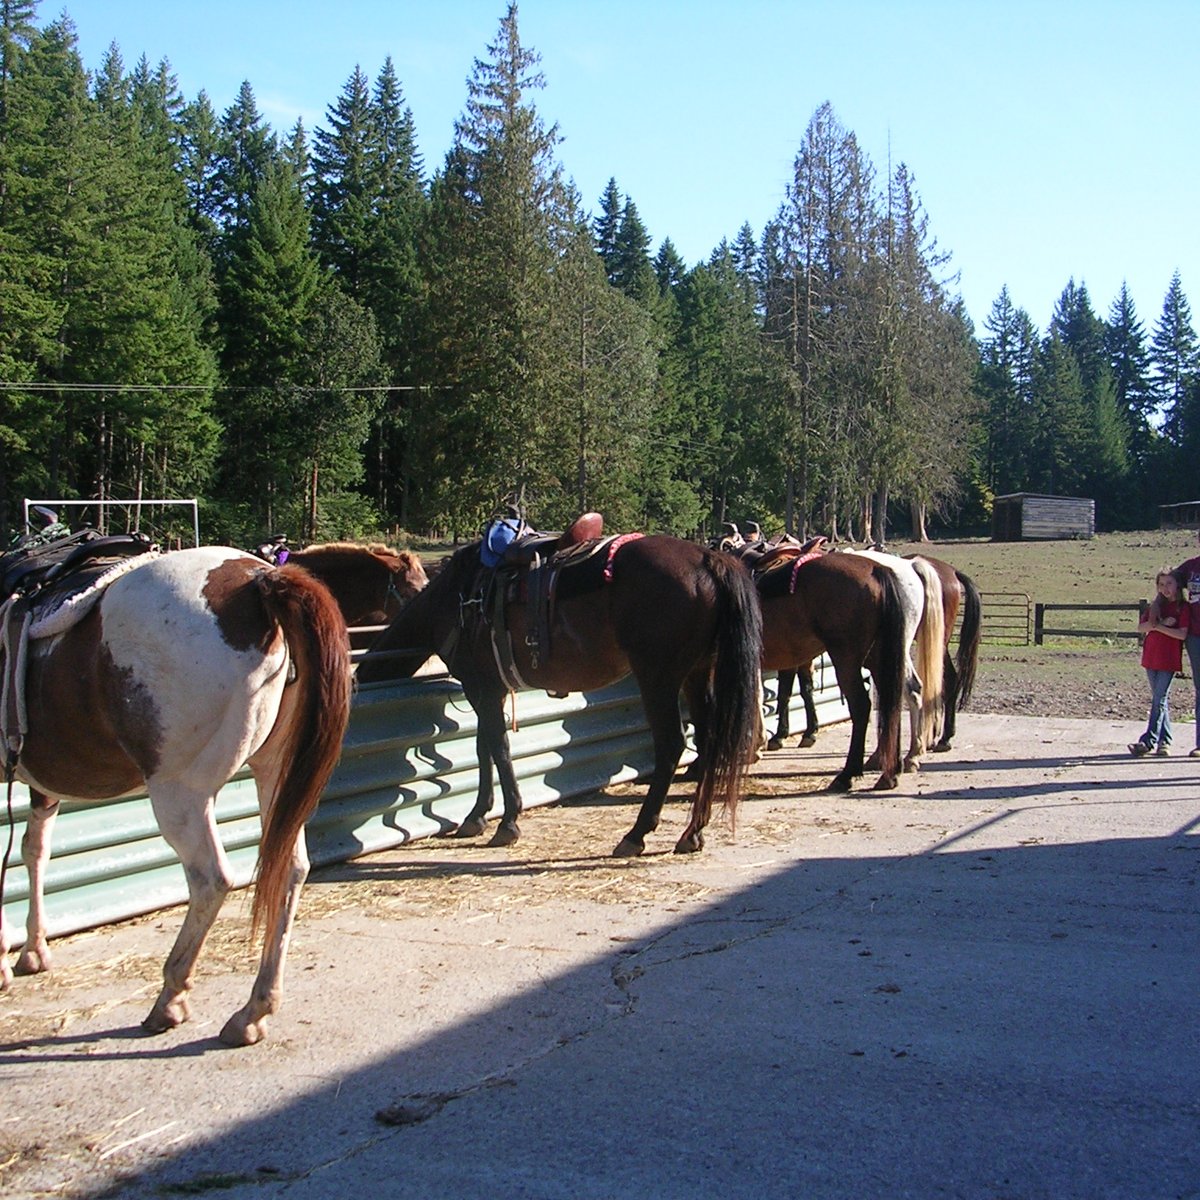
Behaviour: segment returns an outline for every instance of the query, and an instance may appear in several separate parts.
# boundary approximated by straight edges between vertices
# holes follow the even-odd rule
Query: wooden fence
[[[1043,645],[1046,638],[1135,639],[1139,637],[1136,626],[1148,602],[1117,604],[1062,604],[1034,603],[1026,593],[982,593],[983,613],[983,643],[994,645]],[[1051,614],[1052,625],[1047,623],[1047,614]]]

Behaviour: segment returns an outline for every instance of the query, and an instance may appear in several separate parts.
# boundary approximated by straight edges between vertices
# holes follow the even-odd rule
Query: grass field
[[[1135,604],[1154,595],[1154,577],[1162,567],[1173,567],[1198,553],[1195,530],[1155,531],[1105,533],[1088,540],[993,542],[981,539],[924,543],[895,542],[887,547],[893,553],[923,552],[948,561],[972,577],[983,593],[1025,592],[1037,603]]]

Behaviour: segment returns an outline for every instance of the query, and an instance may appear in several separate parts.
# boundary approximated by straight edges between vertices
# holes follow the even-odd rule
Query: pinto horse
[[[349,715],[351,676],[345,625],[327,589],[299,566],[274,567],[234,548],[202,547],[143,557],[101,591],[88,612],[64,629],[39,633],[36,614],[27,644],[13,641],[13,621],[27,601],[16,599],[5,610],[6,647],[25,647],[24,719],[17,734],[16,776],[29,786],[32,808],[22,846],[30,893],[26,942],[15,967],[19,974],[37,973],[51,966],[42,893],[58,800],[87,803],[147,790],[161,832],[183,864],[189,891],[188,911],[164,967],[164,986],[142,1026],[149,1032],[164,1032],[189,1018],[188,994],[203,942],[233,881],[213,815],[215,792],[245,763],[255,778],[263,824],[253,908],[253,928],[266,927],[261,962],[249,1001],[224,1024],[220,1037],[231,1045],[253,1044],[264,1036],[268,1017],[278,1008],[289,933],[309,864],[303,830],[338,759]],[[0,985],[9,986],[8,941],[0,914]]]
[[[944,691],[942,728],[932,747],[936,752],[949,751],[956,731],[956,712],[969,702],[973,689],[982,634],[982,602],[980,592],[971,578],[948,563],[925,555],[908,556],[914,563],[923,562],[935,572],[940,582],[943,601],[943,665]],[[950,648],[960,611],[962,616],[956,657],[951,655]]]
[[[683,692],[705,752],[689,824],[675,846],[676,852],[699,852],[714,799],[733,812],[760,728],[758,669],[761,640],[760,611],[748,573],[728,557],[672,536],[628,536],[597,543],[595,555],[561,571],[543,648],[539,651],[525,601],[504,605],[503,632],[493,619],[496,588],[506,588],[505,574],[481,566],[481,543],[470,544],[448,558],[427,588],[406,605],[358,667],[358,683],[410,676],[434,653],[441,655],[477,715],[478,796],[457,836],[481,834],[493,803],[493,763],[498,774],[505,807],[491,845],[515,843],[522,804],[512,764],[503,710],[504,698],[513,687],[528,686],[559,694],[602,688],[632,673],[637,681],[654,744],[654,762],[647,797],[633,826],[613,852],[626,858],[644,852],[645,837],[657,827],[665,797],[685,746],[679,694]],[[534,586],[529,574],[516,575],[516,587]],[[499,663],[511,656],[507,679]],[[396,650],[413,651],[398,661]]]

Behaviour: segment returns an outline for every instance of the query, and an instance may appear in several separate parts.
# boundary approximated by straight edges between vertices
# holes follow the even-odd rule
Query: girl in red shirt
[[[1160,756],[1167,756],[1172,738],[1168,701],[1169,690],[1176,673],[1181,670],[1183,644],[1189,633],[1191,612],[1189,604],[1181,599],[1177,580],[1171,570],[1163,569],[1156,577],[1156,595],[1139,623],[1139,631],[1144,637],[1141,662],[1146,671],[1151,690],[1151,703],[1147,729],[1139,740],[1129,745],[1128,750],[1135,756],[1144,756],[1154,751]]]

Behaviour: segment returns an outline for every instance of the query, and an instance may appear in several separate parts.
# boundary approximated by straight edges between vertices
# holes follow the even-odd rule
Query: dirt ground
[[[1034,647],[984,648],[969,712],[1088,719],[1145,720],[1149,704],[1149,689],[1134,642],[1123,648],[1068,650]],[[1195,719],[1195,695],[1191,678],[1177,677],[1170,693],[1172,719],[1189,722]]]

